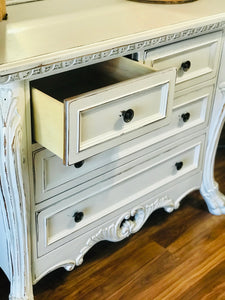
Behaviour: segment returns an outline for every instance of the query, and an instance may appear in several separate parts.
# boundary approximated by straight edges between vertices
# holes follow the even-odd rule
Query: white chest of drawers
[[[216,147],[224,119],[225,61],[224,47],[225,5],[218,0],[210,7],[210,0],[198,1],[182,6],[147,5],[130,1],[98,1],[99,9],[95,9],[92,3],[79,3],[76,11],[72,0],[68,5],[66,16],[50,13],[44,18],[45,10],[49,9],[50,1],[25,4],[26,11],[22,13],[21,5],[7,8],[11,20],[0,23],[0,31],[4,39],[3,48],[0,48],[0,99],[1,123],[0,132],[1,152],[0,171],[0,216],[1,250],[0,265],[11,282],[10,299],[33,299],[32,285],[53,269],[62,266],[69,270],[82,263],[84,256],[91,247],[101,240],[120,241],[140,229],[154,210],[162,207],[169,212],[178,208],[183,197],[195,189],[200,189],[211,213],[220,214],[225,212],[224,198],[213,179],[213,165]],[[30,10],[42,13],[44,22],[38,19],[29,21]],[[18,41],[19,53],[14,51],[12,41]],[[137,12],[143,17],[132,22]],[[117,14],[117,20],[111,18],[111,11]],[[59,1],[55,0],[56,10],[60,8]],[[62,37],[56,34],[58,27],[62,32]],[[23,23],[18,16],[23,14]],[[154,17],[160,13],[160,20]]]

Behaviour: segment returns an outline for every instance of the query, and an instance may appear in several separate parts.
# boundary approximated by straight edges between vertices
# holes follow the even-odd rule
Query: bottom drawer
[[[192,191],[200,188],[202,179],[202,172],[196,172],[193,176],[189,176],[184,180],[182,180],[183,185],[179,182],[175,185],[172,183],[159,190],[155,190],[150,196],[148,194],[134,202],[121,208],[120,210],[115,211],[111,214],[107,215],[98,222],[96,222],[92,228],[77,237],[48,253],[38,258],[33,250],[32,268],[33,284],[37,283],[41,278],[54,269],[60,267],[64,267],[67,271],[71,271],[76,266],[81,264],[86,253],[97,243],[104,240],[109,240],[115,242],[123,240],[124,238],[140,229],[151,214],[154,211],[160,208],[164,208],[169,212],[169,207],[178,208],[180,202],[186,195]],[[121,223],[125,216],[129,218],[134,211],[137,211],[142,207],[143,214],[137,219],[135,219],[135,224],[131,231],[129,231],[127,236],[125,231],[122,233],[124,226],[121,227]],[[151,226],[149,226],[149,231],[151,234]],[[34,249],[36,249],[36,245],[34,242]]]
[[[185,141],[179,146],[175,148],[171,146],[169,150],[154,158],[152,153],[146,155],[145,159],[140,162],[138,158],[135,166],[104,181],[85,191],[61,200],[61,201],[38,212],[37,213],[38,246],[38,257],[67,242],[91,228],[93,222],[95,222],[111,212],[116,210],[125,205],[131,203],[139,198],[168,183],[176,180],[185,175],[189,176],[194,172],[201,169],[202,163],[202,157],[204,140],[204,136],[189,140],[189,142]]]

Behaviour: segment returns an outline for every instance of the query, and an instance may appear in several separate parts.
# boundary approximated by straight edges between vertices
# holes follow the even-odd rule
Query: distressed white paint
[[[80,229],[92,228],[92,224],[97,221],[103,216],[115,211],[139,198],[148,194],[164,185],[177,180],[182,177],[188,177],[202,169],[202,158],[204,147],[204,136],[200,137],[191,136],[191,141],[187,141],[182,145],[173,144],[164,148],[165,153],[157,155],[157,157],[152,158],[152,153],[147,152],[140,158],[135,161],[133,166],[127,163],[125,166],[118,167],[111,172],[105,174],[105,178],[94,185],[89,180],[89,189],[83,191],[78,194],[70,191],[70,195],[65,198],[61,195],[61,201],[52,206],[47,207],[40,212],[37,217],[39,237],[38,242],[38,257],[53,250],[57,247],[62,246],[66,241],[70,241],[76,237],[79,233]],[[82,211],[84,214],[84,220],[74,225],[73,214],[77,211]],[[175,167],[175,163],[183,160],[184,164],[182,169],[177,171]],[[114,201],[119,194],[120,201]]]
[[[64,68],[67,69],[77,67],[89,62],[95,62],[116,57],[140,50],[163,45],[217,30],[224,26],[224,20],[225,2],[220,0],[206,0],[184,5],[158,5],[138,3],[132,1],[116,0],[76,0],[68,0],[67,5],[61,6],[61,0],[47,0],[8,7],[9,18],[7,23],[0,22],[1,41],[0,48],[0,68],[1,74],[10,74],[16,71],[25,71],[9,77],[9,80],[46,73]]]
[[[219,140],[221,130],[222,130],[225,118],[225,47],[223,47],[223,51],[221,59],[221,64],[216,92],[214,106],[209,132],[208,142],[205,160],[205,164],[203,180],[201,188],[201,192],[208,206],[210,212],[217,215],[225,214],[225,197],[219,190],[218,184],[215,182],[214,175],[214,163],[216,152],[217,147]]]
[[[24,89],[23,82],[18,82],[0,87],[0,149],[1,153],[0,168],[0,184],[1,188],[0,199],[0,207],[3,218],[2,222],[3,226],[1,230],[3,234],[3,242],[1,246],[4,256],[7,256],[7,262],[2,265],[11,283],[10,296],[11,299],[32,299],[32,288],[31,284],[29,235],[28,236],[29,214],[29,202],[26,201],[26,196],[25,192],[30,190],[24,188],[24,180],[28,180],[26,175],[27,169],[26,146],[25,112]]]
[[[220,63],[221,44],[224,47],[224,38],[221,34],[225,25],[225,2],[218,0],[204,0],[182,5],[156,5],[117,0],[105,0],[69,1],[62,7],[61,0],[47,0],[19,5],[8,6],[9,20],[0,23],[0,161],[0,246],[1,252],[0,265],[11,282],[10,300],[29,300],[33,298],[32,285],[50,271],[63,265],[68,271],[82,263],[84,255],[93,245],[102,240],[119,241],[140,229],[146,220],[154,210],[163,207],[169,212],[178,207],[181,200],[190,191],[200,188],[211,212],[217,214],[225,213],[225,197],[219,191],[213,177],[213,170],[215,154],[220,132],[225,119],[225,49]],[[107,151],[104,147],[96,156],[90,151],[84,165],[84,169],[68,169],[62,165],[62,161],[37,145],[33,145],[34,152],[32,154],[30,117],[29,80],[35,79],[138,52],[136,56],[142,61],[151,55],[151,49],[160,47],[160,53],[168,53],[167,44],[171,55],[181,52],[182,59],[191,54],[197,71],[175,89],[175,96],[171,101],[172,117],[150,132],[138,132],[136,138],[129,140],[122,136],[116,147],[113,142]],[[84,220],[75,224],[72,219],[74,211],[84,208]],[[181,120],[184,112],[190,112],[190,120],[186,123]],[[184,166],[180,171],[176,171],[175,163],[183,160]],[[209,59],[198,61],[199,53],[207,56]],[[180,44],[179,41],[191,39]],[[170,60],[165,57],[165,64]],[[180,65],[174,64],[178,70]],[[216,86],[216,93],[212,90]],[[159,53],[157,49],[153,53]]]

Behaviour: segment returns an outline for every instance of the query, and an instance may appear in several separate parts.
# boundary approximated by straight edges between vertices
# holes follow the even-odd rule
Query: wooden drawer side
[[[60,102],[42,92],[37,89],[33,88],[31,94],[32,92],[32,111],[33,131],[33,135],[34,139],[61,158],[63,158],[64,154],[64,134],[63,136],[64,128],[64,105]]]

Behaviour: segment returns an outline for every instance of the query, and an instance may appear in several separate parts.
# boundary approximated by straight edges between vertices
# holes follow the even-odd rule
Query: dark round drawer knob
[[[182,169],[183,165],[183,164],[182,160],[181,162],[177,162],[175,165],[175,166],[178,171]]]
[[[81,161],[80,161],[74,164],[74,166],[75,168],[79,168],[83,166],[84,162],[84,160],[83,160]]]
[[[124,122],[128,123],[129,122],[133,119],[134,115],[134,111],[131,109],[129,109],[125,111],[122,111],[122,114]]]
[[[188,121],[190,117],[190,113],[188,112],[183,114],[182,113],[181,117],[183,121],[183,122],[187,122]]]
[[[73,216],[75,222],[78,223],[83,219],[84,215],[84,213],[82,212],[75,212]]]
[[[189,70],[191,66],[191,62],[189,60],[184,62],[181,64],[181,69],[185,72]]]

